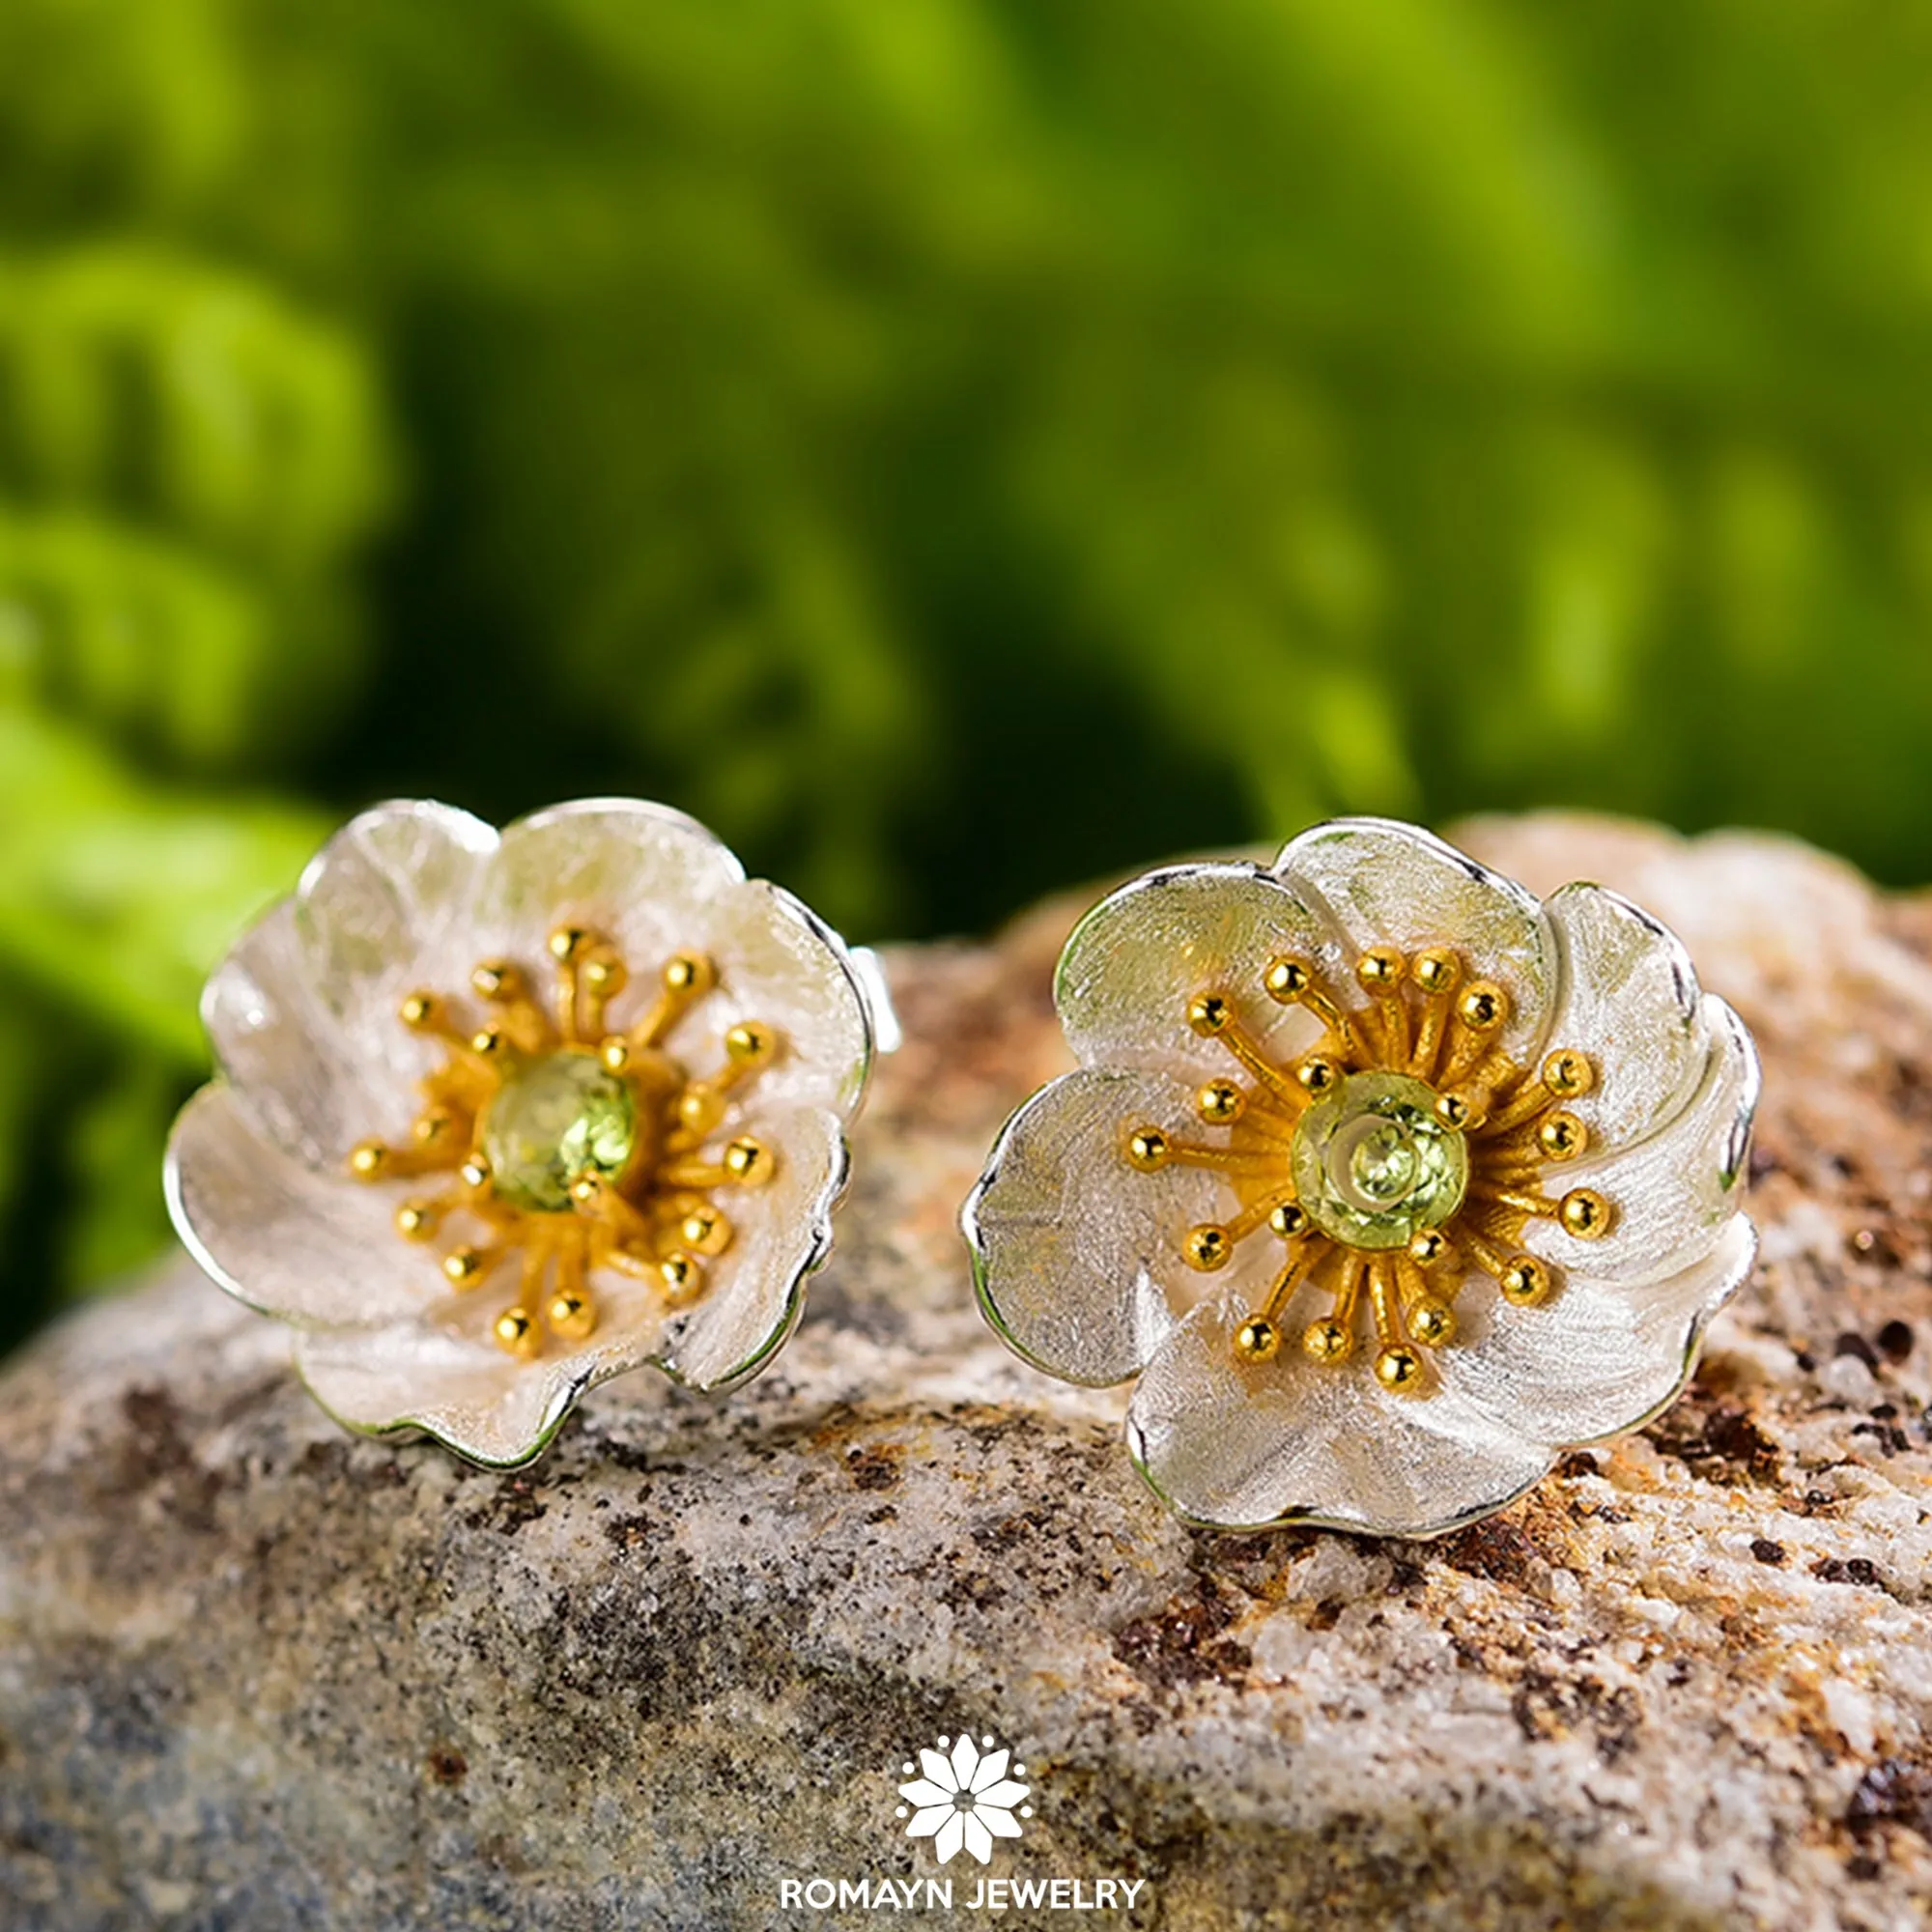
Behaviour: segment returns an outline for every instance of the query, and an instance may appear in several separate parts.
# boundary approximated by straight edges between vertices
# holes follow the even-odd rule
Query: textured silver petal
[[[668,1374],[705,1391],[726,1389],[757,1373],[786,1341],[802,1312],[805,1280],[826,1259],[832,1244],[832,1214],[848,1179],[848,1154],[840,1118],[823,1108],[771,1109],[761,1106],[745,1123],[778,1154],[778,1168],[769,1186],[723,1196],[721,1203],[735,1229],[730,1248],[712,1264],[712,1287],[702,1300],[669,1324],[658,1358]]]
[[[203,1088],[185,1107],[172,1131],[164,1168],[164,1186],[176,1229],[211,1277],[244,1303],[297,1324],[363,1327],[391,1323],[421,1309],[445,1291],[432,1256],[399,1238],[390,1220],[399,1196],[391,1189],[359,1185],[345,1174],[326,1175],[264,1139],[233,1088],[216,1081]]]
[[[1682,944],[1661,923],[1621,896],[1590,883],[1567,885],[1545,903],[1562,962],[1561,988],[1548,1032],[1548,1045],[1577,1048],[1589,1056],[1599,1075],[1591,1093],[1564,1104],[1585,1123],[1594,1146],[1611,1151],[1648,1137],[1687,1104],[1709,1055],[1709,1037],[1697,978]]]
[[[1152,1067],[1194,1082],[1236,1070],[1225,1046],[1194,1035],[1185,1020],[1189,1000],[1203,991],[1219,990],[1233,1002],[1245,1026],[1282,1062],[1314,1040],[1321,1031],[1307,1011],[1278,1005],[1263,989],[1267,964],[1281,952],[1314,953],[1329,931],[1292,892],[1259,867],[1232,864],[1180,866],[1151,872],[1109,895],[1084,917],[1065,947],[1056,977],[1055,1001],[1068,1045],[1082,1065]]]
[[[1163,1500],[1188,1520],[1219,1527],[1257,1528],[1293,1520],[1387,1535],[1425,1536],[1439,1533],[1502,1507],[1548,1471],[1550,1453],[1447,1386],[1427,1397],[1390,1395],[1359,1358],[1342,1366],[1313,1362],[1290,1336],[1274,1360],[1254,1366],[1236,1362],[1232,1338],[1253,1304],[1240,1295],[1218,1295],[1195,1309],[1150,1363],[1130,1401],[1126,1433],[1135,1464]]]
[[[1273,868],[1293,893],[1320,916],[1333,935],[1321,958],[1338,994],[1355,998],[1352,962],[1367,948],[1386,944],[1409,952],[1434,945],[1454,946],[1467,957],[1475,974],[1500,983],[1511,997],[1511,1012],[1496,1040],[1520,1065],[1532,1059],[1545,1037],[1559,975],[1555,944],[1541,906],[1530,893],[1419,828],[1392,821],[1358,818],[1334,820],[1308,830],[1285,846]]]
[[[1444,1386],[1528,1438],[1552,1450],[1633,1429],[1673,1400],[1689,1378],[1709,1321],[1748,1274],[1756,1248],[1755,1230],[1742,1213],[1727,1221],[1711,1250],[1673,1276],[1635,1286],[1614,1284],[1573,1269],[1559,1293],[1539,1308],[1518,1308],[1502,1300],[1484,1277],[1472,1280],[1458,1307],[1463,1331],[1457,1344],[1434,1354]]]
[[[1037,1094],[1007,1124],[962,1214],[982,1312],[999,1334],[1022,1357],[1063,1379],[1091,1384],[1114,1383],[1139,1372],[1176,1322],[1164,1280],[1176,1267],[1179,1236],[1195,1223],[1217,1219],[1230,1203],[1225,1183],[1208,1171],[1174,1165],[1146,1175],[1129,1167],[1121,1152],[1123,1127],[1146,1120],[1177,1135],[1201,1135],[1188,1085],[1166,1074],[1083,1069],[1061,1077]]]
[[[1716,1247],[1742,1197],[1760,1078],[1757,1056],[1749,1034],[1730,1008],[1716,996],[1704,995],[1703,1022],[1711,1040],[1701,1076],[1687,1105],[1662,1128],[1634,1146],[1544,1171],[1549,1194],[1586,1186],[1600,1192],[1613,1205],[1613,1219],[1607,1235],[1586,1242],[1571,1236],[1554,1221],[1533,1221],[1524,1232],[1524,1246],[1560,1267],[1606,1284],[1633,1286],[1672,1276]]]

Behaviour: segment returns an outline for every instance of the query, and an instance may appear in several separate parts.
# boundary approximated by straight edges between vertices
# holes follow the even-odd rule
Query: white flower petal
[[[320,1172],[339,1174],[351,1147],[376,1129],[395,1124],[400,1080],[388,1059],[372,1065],[353,1050],[349,1032],[322,1005],[307,983],[293,899],[280,901],[241,939],[205,983],[201,1014],[215,1056],[238,1104],[264,1135],[290,1155]],[[427,1060],[423,1047],[397,1026],[393,1045],[405,1060]]]
[[[951,1756],[951,1763],[957,1790],[970,1791],[979,1761],[979,1748],[969,1734],[963,1731],[955,1738]]]
[[[1603,1194],[1614,1208],[1608,1234],[1590,1241],[1577,1240],[1549,1219],[1531,1222],[1522,1236],[1525,1247],[1566,1271],[1585,1273],[1593,1280],[1624,1287],[1673,1276],[1717,1246],[1738,1206],[1745,1183],[1750,1127],[1759,1087],[1758,1060],[1749,1035],[1728,1005],[1706,994],[1703,1020],[1712,1041],[1701,1079],[1689,1103],[1668,1124],[1636,1146],[1544,1170],[1545,1190],[1552,1195],[1584,1185]]]
[[[986,1825],[977,1813],[969,1811],[962,1813],[964,1848],[981,1864],[989,1862],[993,1852],[993,1837]]]
[[[1029,1794],[1031,1786],[1002,1777],[976,1794],[976,1804],[984,1815],[990,1807],[993,1811],[1008,1810],[1022,1802]]]
[[[743,1122],[775,1152],[777,1168],[770,1182],[758,1188],[729,1191],[717,1197],[734,1230],[730,1247],[711,1264],[707,1294],[669,1328],[661,1365],[679,1379],[703,1390],[724,1390],[755,1372],[787,1338],[802,1312],[805,1279],[830,1253],[832,1211],[847,1181],[848,1158],[842,1124],[837,1115],[818,1108],[763,1109],[761,1103]]]
[[[1669,1279],[1637,1286],[1609,1284],[1574,1269],[1548,1304],[1522,1309],[1504,1302],[1485,1277],[1473,1277],[1458,1306],[1463,1330],[1457,1344],[1434,1355],[1444,1385],[1547,1450],[1558,1449],[1634,1428],[1674,1398],[1691,1372],[1704,1332],[1718,1310],[1748,1274],[1757,1242],[1748,1219],[1733,1215],[1714,1249]]]
[[[951,1790],[929,1779],[922,1778],[897,1786],[898,1795],[916,1807],[951,1806],[953,1795]]]
[[[922,1767],[927,1776],[948,1793],[948,1803],[956,1789],[950,1761],[944,1753],[929,1747],[920,1749],[919,1757]]]
[[[1610,1151],[1641,1140],[1664,1124],[1689,1099],[1708,1055],[1709,1039],[1696,975],[1683,947],[1671,933],[1631,902],[1598,886],[1578,883],[1564,887],[1545,903],[1562,963],[1561,987],[1547,1035],[1548,1046],[1575,1048],[1588,1055],[1599,1075],[1591,1093],[1564,1104],[1585,1123],[1593,1145]]]
[[[1191,1083],[1238,1071],[1224,1044],[1195,1036],[1186,1022],[1187,1004],[1199,992],[1219,991],[1231,1000],[1243,1023],[1278,1061],[1289,1060],[1318,1037],[1321,1029],[1304,1009],[1278,1005],[1263,989],[1266,966],[1282,952],[1314,953],[1330,931],[1283,883],[1250,864],[1178,866],[1150,873],[1112,894],[1085,917],[1066,943],[1056,977],[1055,1001],[1068,1045],[1083,1065],[1160,1070]]]
[[[319,1003],[346,1031],[350,1050],[368,1066],[410,1062],[412,1042],[397,1023],[396,1005],[410,989],[445,978],[471,923],[479,887],[497,848],[497,836],[489,826],[462,811],[428,801],[397,801],[367,810],[337,831],[305,870],[295,894],[295,927],[307,983]],[[466,976],[473,961],[464,957],[456,969]]]
[[[1384,1392],[1360,1356],[1343,1365],[1319,1364],[1306,1356],[1292,1334],[1275,1359],[1256,1366],[1236,1363],[1232,1337],[1252,1305],[1238,1296],[1218,1296],[1195,1309],[1148,1367],[1130,1403],[1126,1430],[1135,1463],[1163,1499],[1192,1521],[1248,1529],[1293,1519],[1386,1535],[1435,1534],[1501,1507],[1548,1471],[1549,1453],[1495,1421],[1486,1408],[1446,1387],[1425,1398]]]
[[[964,1814],[955,1809],[941,1827],[935,1838],[935,1850],[939,1862],[946,1863],[961,1849],[965,1835]]]
[[[1190,1225],[1214,1219],[1233,1204],[1226,1182],[1208,1170],[1172,1165],[1149,1175],[1130,1168],[1122,1151],[1122,1129],[1142,1119],[1179,1137],[1207,1137],[1191,1109],[1192,1089],[1168,1075],[1080,1069],[1051,1083],[1033,1097],[1006,1127],[962,1215],[982,1308],[996,1330],[1019,1354],[1055,1377],[1094,1385],[1118,1381],[1139,1371],[1173,1325],[1161,1261],[1177,1262],[1179,1237]]]
[[[949,1798],[942,1804],[916,1811],[906,1827],[906,1835],[913,1837],[933,1836],[952,1819],[959,1815]]]
[[[1454,946],[1468,959],[1473,975],[1499,982],[1510,995],[1511,1011],[1496,1041],[1519,1065],[1530,1063],[1545,1036],[1558,973],[1554,942],[1541,907],[1532,894],[1418,828],[1382,819],[1338,819],[1306,831],[1283,849],[1274,871],[1339,937],[1321,955],[1331,985],[1343,998],[1354,995],[1353,960],[1370,946],[1388,945],[1409,953],[1433,945]]]
[[[970,1787],[976,1794],[985,1792],[1005,1778],[1010,1756],[1009,1749],[1000,1747],[982,1756],[976,1771]]]
[[[994,1837],[1016,1838],[1022,1836],[1022,1828],[1009,1809],[997,1805],[989,1805],[982,1802],[976,1806],[976,1815]]]
[[[232,1088],[218,1081],[204,1087],[184,1108],[173,1128],[164,1168],[164,1188],[175,1226],[211,1278],[246,1304],[299,1325],[379,1327],[411,1317],[446,1291],[432,1255],[398,1238],[391,1220],[398,1197],[391,1189],[359,1185],[344,1172],[321,1174],[262,1137]]]

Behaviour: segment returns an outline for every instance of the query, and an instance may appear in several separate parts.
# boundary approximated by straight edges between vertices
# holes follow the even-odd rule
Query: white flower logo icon
[[[909,1819],[905,1833],[911,1837],[932,1837],[939,1862],[946,1863],[963,1848],[983,1864],[991,1861],[994,1837],[1016,1838],[1023,1834],[1019,1819],[1033,1816],[1032,1807],[1021,1803],[1031,1794],[1029,1785],[1015,1780],[1026,1772],[991,1736],[983,1736],[977,1747],[971,1736],[961,1733],[954,1741],[941,1735],[936,1747],[921,1749],[919,1767],[908,1761],[901,1767],[911,1779],[897,1788],[907,1804],[898,1807],[895,1816]]]

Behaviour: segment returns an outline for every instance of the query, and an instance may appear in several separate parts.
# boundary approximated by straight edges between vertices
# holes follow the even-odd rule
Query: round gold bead
[[[489,1189],[492,1179],[492,1173],[487,1159],[479,1153],[473,1153],[467,1158],[458,1171],[459,1179],[467,1189],[473,1193],[480,1193]]]
[[[602,1199],[604,1192],[604,1183],[601,1178],[594,1174],[584,1174],[571,1183],[569,1191],[572,1202],[578,1208],[586,1209],[594,1208]]]
[[[1460,1132],[1471,1131],[1482,1124],[1486,1116],[1483,1108],[1466,1094],[1451,1091],[1438,1095],[1434,1110],[1437,1118],[1445,1126]]]
[[[1435,948],[1417,952],[1409,963],[1410,978],[1424,994],[1434,996],[1447,992],[1461,980],[1461,960],[1454,952],[1446,949]]]
[[[1566,1232],[1579,1239],[1599,1239],[1608,1233],[1612,1216],[1610,1206],[1601,1194],[1589,1189],[1575,1189],[1563,1197],[1559,1205],[1559,1218]]]
[[[1502,988],[1490,981],[1475,981],[1467,987],[1458,1003],[1458,1013],[1463,1024],[1471,1030],[1480,1033],[1492,1032],[1503,1024],[1508,1015],[1508,999]]]
[[[629,1042],[620,1036],[611,1036],[602,1042],[599,1049],[599,1060],[608,1071],[620,1074],[628,1068],[632,1056]]]
[[[1236,1355],[1246,1363],[1263,1363],[1275,1356],[1280,1347],[1280,1334],[1275,1324],[1264,1317],[1252,1316],[1240,1324],[1236,1333],[1234,1344]]]
[[[1169,1143],[1166,1135],[1154,1125],[1145,1125],[1130,1130],[1126,1142],[1126,1154],[1130,1165],[1143,1172],[1154,1172],[1165,1166],[1169,1153]]]
[[[707,955],[692,952],[681,952],[671,956],[663,969],[662,980],[667,990],[676,995],[690,995],[708,990],[716,981],[715,968]]]
[[[1292,1004],[1303,998],[1315,984],[1314,969],[1307,959],[1293,955],[1282,955],[1271,961],[1264,976],[1264,985],[1268,994],[1279,1003]]]
[[[583,981],[592,992],[606,999],[613,997],[623,990],[628,979],[627,969],[620,957],[611,952],[594,952],[584,963],[582,969]]]
[[[1594,1070],[1587,1057],[1575,1049],[1559,1048],[1547,1055],[1541,1069],[1542,1082],[1547,1091],[1557,1097],[1573,1098],[1588,1093],[1594,1085]]]
[[[1203,1224],[1190,1229],[1183,1241],[1183,1253],[1189,1264],[1199,1270],[1206,1272],[1217,1270],[1225,1265],[1233,1254],[1234,1245],[1225,1227],[1214,1224]]]
[[[1285,1239],[1298,1238],[1306,1234],[1310,1225],[1308,1214],[1296,1202],[1279,1204],[1269,1214],[1268,1223],[1270,1230],[1279,1237]]]
[[[412,1122],[412,1137],[421,1147],[432,1147],[445,1139],[454,1123],[454,1117],[446,1108],[433,1108],[420,1116]]]
[[[374,1180],[384,1177],[389,1165],[389,1150],[382,1141],[366,1140],[353,1148],[348,1160],[349,1171],[356,1178],[365,1180]]]
[[[729,1220],[715,1208],[707,1204],[693,1210],[683,1218],[679,1228],[679,1237],[687,1249],[704,1255],[715,1256],[729,1246],[733,1232]]]
[[[1408,1243],[1407,1254],[1418,1265],[1426,1268],[1441,1264],[1452,1257],[1452,1248],[1447,1236],[1438,1229],[1424,1229],[1416,1234]]]
[[[467,1245],[454,1248],[443,1260],[441,1265],[445,1277],[456,1287],[463,1288],[471,1286],[481,1279],[486,1270],[485,1256],[475,1247]]]
[[[469,1049],[478,1056],[487,1060],[502,1058],[505,1053],[509,1043],[507,1035],[498,1027],[492,1026],[480,1030],[471,1037]]]
[[[768,1063],[777,1051],[777,1037],[772,1029],[759,1021],[741,1021],[726,1031],[724,1041],[725,1053],[732,1062],[747,1066]]]
[[[725,1095],[717,1090],[703,1085],[696,1085],[686,1089],[678,1095],[677,1112],[680,1123],[688,1132],[700,1136],[708,1134],[724,1119],[728,1103]]]
[[[1331,1316],[1312,1321],[1303,1332],[1302,1342],[1304,1352],[1317,1361],[1327,1363],[1340,1362],[1352,1352],[1353,1337],[1349,1328]]]
[[[1453,1341],[1456,1333],[1455,1314],[1446,1303],[1432,1297],[1417,1301],[1407,1312],[1407,1326],[1414,1341],[1426,1347],[1441,1347]]]
[[[704,1286],[704,1274],[701,1263],[695,1257],[682,1251],[672,1251],[659,1264],[659,1271],[668,1302],[674,1307],[688,1306],[701,1295]]]
[[[524,1359],[535,1358],[541,1348],[541,1333],[533,1317],[520,1306],[506,1311],[497,1317],[493,1328],[495,1340],[505,1351]]]
[[[1313,1055],[1300,1062],[1294,1069],[1296,1079],[1305,1091],[1314,1095],[1319,1095],[1331,1091],[1341,1077],[1341,1069],[1334,1062],[1320,1055]]]
[[[424,1240],[434,1235],[440,1217],[434,1204],[420,1201],[404,1203],[395,1212],[394,1224],[399,1235],[409,1240]]]
[[[572,925],[564,925],[554,929],[547,937],[547,949],[552,957],[560,963],[568,963],[577,959],[591,942],[591,935],[583,928]]]
[[[597,1318],[594,1304],[585,1293],[567,1290],[558,1292],[549,1302],[545,1312],[547,1323],[552,1331],[565,1340],[582,1341],[594,1332]]]
[[[1186,1012],[1189,1027],[1199,1036],[1211,1037],[1222,1032],[1233,1018],[1232,1009],[1225,997],[1214,993],[1204,993],[1191,999]]]
[[[1204,1122],[1210,1124],[1227,1125],[1239,1119],[1246,1106],[1246,1096],[1238,1085],[1230,1080],[1218,1079],[1208,1083],[1198,1090],[1195,1099],[1196,1112]]]
[[[1390,991],[1400,983],[1406,963],[1404,955],[1393,948],[1378,947],[1364,952],[1356,960],[1354,970],[1358,983],[1373,994],[1381,994]]]
[[[723,1161],[726,1174],[740,1186],[758,1186],[770,1180],[775,1169],[775,1159],[770,1150],[761,1141],[746,1136],[732,1140],[725,1148]]]
[[[493,1002],[503,1002],[516,998],[523,990],[522,976],[513,963],[505,960],[493,960],[482,963],[474,969],[470,977],[471,989],[480,997]]]
[[[1544,1153],[1553,1160],[1571,1160],[1581,1154],[1587,1146],[1588,1136],[1584,1123],[1574,1114],[1562,1110],[1548,1115],[1540,1122],[1537,1131],[1538,1143]]]
[[[402,1001],[399,1010],[402,1023],[413,1030],[424,1030],[439,1023],[443,1014],[443,1004],[433,992],[417,991],[410,994]]]
[[[1405,1345],[1382,1350],[1378,1355],[1375,1364],[1376,1378],[1384,1388],[1397,1393],[1412,1392],[1422,1383],[1424,1373],[1422,1359],[1415,1350]]]
[[[1552,1285],[1551,1275],[1545,1264],[1532,1256],[1520,1255],[1511,1261],[1499,1278],[1498,1287],[1505,1299],[1518,1306],[1532,1306],[1547,1298]]]

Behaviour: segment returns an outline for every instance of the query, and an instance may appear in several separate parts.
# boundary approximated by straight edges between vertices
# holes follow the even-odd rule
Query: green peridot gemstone
[[[491,1169],[494,1191],[510,1206],[529,1212],[557,1212],[569,1209],[571,1185],[587,1175],[615,1179],[629,1164],[637,1143],[636,1110],[629,1087],[587,1053],[561,1050],[534,1060],[511,1072],[489,1105],[482,1123],[481,1148]]]
[[[1304,1114],[1295,1130],[1291,1166],[1298,1202],[1321,1232],[1355,1249],[1387,1250],[1406,1246],[1417,1233],[1449,1221],[1463,1203],[1468,1177],[1468,1155],[1463,1136],[1435,1118],[1434,1089],[1411,1076],[1379,1071],[1352,1074]]]

